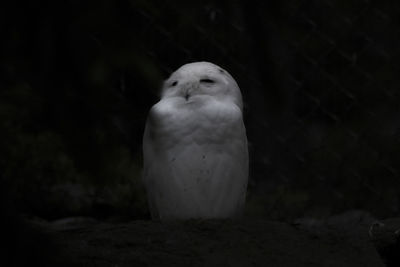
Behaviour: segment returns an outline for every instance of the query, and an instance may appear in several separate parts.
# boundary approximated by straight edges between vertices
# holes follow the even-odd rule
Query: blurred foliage
[[[107,131],[103,129],[96,129],[92,136],[94,145],[100,149],[86,151],[86,156],[95,157],[94,162],[89,158],[86,164],[78,166],[76,156],[68,147],[70,140],[66,140],[67,136],[40,124],[43,110],[43,101],[27,84],[17,84],[2,91],[0,101],[1,141],[1,150],[3,154],[1,162],[2,177],[5,181],[9,192],[16,204],[24,212],[50,218],[72,215],[113,216],[141,217],[147,214],[144,193],[139,182],[140,176],[140,156],[131,155],[129,149],[106,135]]]
[[[245,116],[251,155],[251,174],[247,214],[278,219],[289,219],[307,215],[324,216],[350,209],[365,209],[380,217],[397,216],[400,209],[400,183],[398,166],[400,159],[398,74],[400,50],[398,23],[400,4],[394,1],[349,0],[345,1],[314,1],[298,0],[276,1],[204,1],[200,2],[127,0],[115,1],[18,1],[3,1],[0,5],[0,30],[3,40],[0,46],[0,166],[2,182],[20,211],[32,215],[53,218],[75,215],[102,217],[119,216],[131,218],[148,218],[148,213],[141,181],[141,141],[147,111],[157,100],[158,89],[163,79],[176,68],[189,61],[208,60],[225,67],[237,80],[242,90],[245,103]]]

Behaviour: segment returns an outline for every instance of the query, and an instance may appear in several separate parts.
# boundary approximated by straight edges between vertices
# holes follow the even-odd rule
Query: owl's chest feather
[[[228,140],[235,140],[235,136],[242,138],[244,131],[244,126],[242,120],[241,110],[235,105],[231,103],[225,103],[211,100],[213,101],[195,101],[187,103],[183,102],[161,102],[154,106],[150,113],[153,132],[151,134],[155,142],[170,146],[177,144],[192,143],[203,144],[222,143]]]

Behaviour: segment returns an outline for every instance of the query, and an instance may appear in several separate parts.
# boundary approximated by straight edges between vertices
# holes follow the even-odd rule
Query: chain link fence
[[[20,14],[16,6],[12,17],[18,21],[11,29],[2,51],[5,59],[2,70],[17,66],[33,89],[40,88],[48,120],[57,131],[57,142],[66,147],[77,172],[90,173],[91,169],[82,172],[79,165],[98,170],[92,176],[99,177],[108,173],[98,168],[100,154],[105,166],[125,156],[124,152],[115,154],[110,147],[122,147],[112,131],[124,131],[134,155],[141,155],[141,138],[148,109],[155,102],[160,81],[181,65],[188,62],[203,60],[211,61],[227,69],[238,82],[243,94],[251,160],[251,176],[248,199],[248,214],[260,214],[277,219],[295,218],[301,216],[324,216],[352,209],[360,209],[372,212],[375,216],[386,217],[398,215],[400,207],[400,181],[399,177],[400,147],[399,63],[400,59],[400,4],[394,1],[351,0],[345,1],[324,0],[250,1],[205,1],[197,3],[132,0],[133,1],[69,2],[59,6],[47,2],[52,11],[32,6],[32,13],[27,10]],[[100,135],[75,144],[71,141],[94,133]],[[103,118],[112,117],[113,124],[107,129]],[[81,128],[78,135],[69,130],[77,125]],[[19,36],[20,32],[30,32],[25,39]],[[69,108],[79,103],[79,112]],[[94,150],[86,144],[100,139],[93,145]],[[109,173],[113,173],[117,165],[111,165]]]
[[[246,102],[246,117],[252,160],[250,203],[255,203],[253,209],[278,217],[290,215],[297,216],[307,214],[324,215],[349,209],[366,209],[379,216],[387,216],[397,214],[399,210],[400,177],[398,167],[400,157],[399,142],[399,82],[398,78],[400,45],[399,4],[392,2],[365,1],[284,1],[274,4],[257,1],[226,3],[219,6],[215,3],[186,7],[175,5],[163,7],[161,12],[153,14],[154,9],[138,6],[132,9],[145,26],[141,32],[141,38],[149,38],[154,46],[147,50],[148,56],[168,73],[181,64],[193,60],[211,60],[227,68],[239,82]]]

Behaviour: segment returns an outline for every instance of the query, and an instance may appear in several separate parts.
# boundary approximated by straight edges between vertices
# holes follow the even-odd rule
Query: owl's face
[[[178,98],[187,102],[206,97],[212,97],[218,100],[232,102],[242,109],[242,99],[239,87],[233,78],[228,72],[216,65],[208,62],[196,62],[194,63],[185,64],[172,74],[164,83],[162,91],[162,98]]]

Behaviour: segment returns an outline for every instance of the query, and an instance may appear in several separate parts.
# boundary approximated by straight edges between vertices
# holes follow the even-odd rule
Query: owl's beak
[[[191,91],[188,87],[187,90],[186,88],[184,92],[184,96],[186,100],[187,101],[188,101],[191,95]]]

